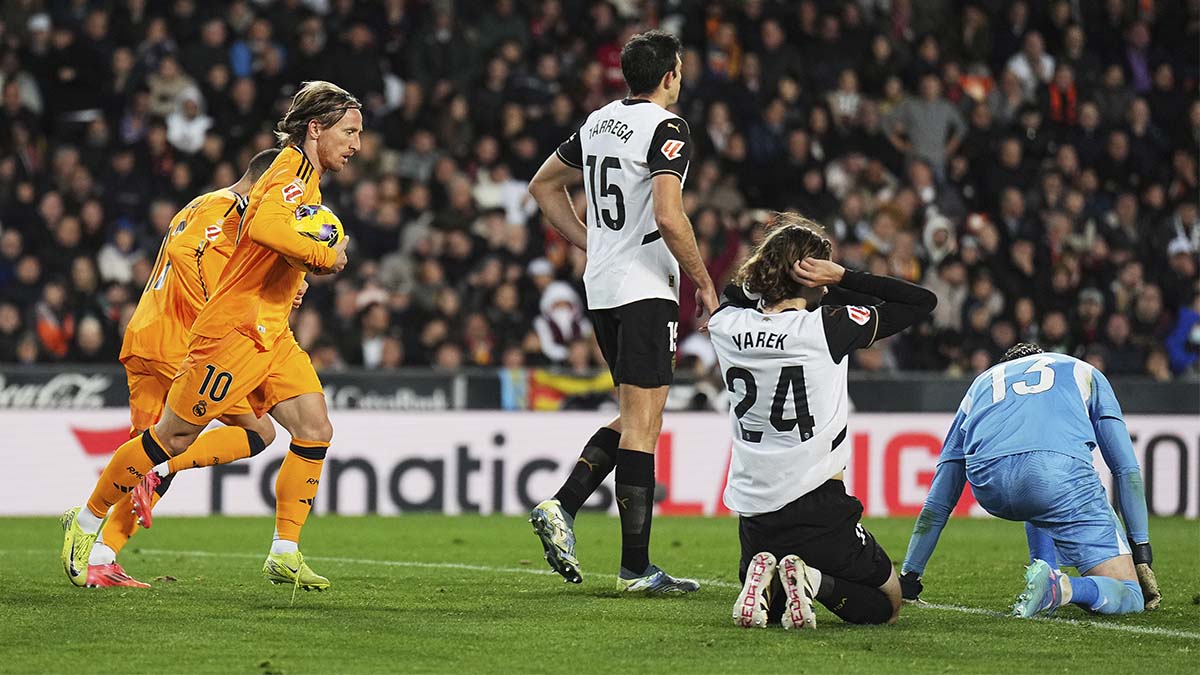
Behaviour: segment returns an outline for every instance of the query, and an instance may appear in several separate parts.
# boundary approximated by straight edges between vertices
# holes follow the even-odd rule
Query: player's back
[[[197,197],[175,215],[164,237],[150,277],[126,330],[121,353],[122,362],[131,356],[171,364],[179,363],[187,353],[188,334],[197,316],[208,300],[233,250],[233,242],[229,234],[231,226],[235,227],[245,206],[245,199],[229,189],[220,189]]]
[[[733,510],[744,515],[771,512],[811,491],[845,468],[851,446],[845,442],[848,411],[847,374],[848,358],[833,359],[822,314],[828,310],[764,313],[755,309],[727,306],[715,313],[709,323],[709,333],[730,398],[733,451],[725,502]]]
[[[998,364],[978,376],[969,389],[959,412],[959,428],[963,434],[962,454],[968,465],[1008,455],[1040,450],[1069,454],[1089,462],[1096,443],[1091,411],[1099,404],[1095,379],[1104,377],[1089,364],[1069,356],[1055,353],[1040,353]]]
[[[590,309],[612,308],[642,299],[657,298],[678,301],[679,266],[661,238],[654,213],[652,178],[661,173],[670,173],[685,181],[691,149],[686,122],[648,99],[624,99],[611,102],[590,114],[574,139],[579,145],[577,149],[559,152],[560,157],[582,169],[587,200],[587,263],[584,277]]]
[[[294,298],[304,278],[304,272],[290,265],[283,256],[253,241],[246,235],[250,227],[291,227],[297,206],[321,204],[319,179],[312,165],[299,148],[290,146],[279,153],[268,169],[255,183],[248,198],[246,209],[236,230],[234,250],[209,301],[193,326],[193,334],[211,338],[220,338],[235,330],[249,337],[264,348],[269,348],[288,328],[287,322]]]

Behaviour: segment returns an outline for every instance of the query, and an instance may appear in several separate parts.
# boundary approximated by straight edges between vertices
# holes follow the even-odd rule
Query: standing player
[[[126,369],[130,394],[131,438],[135,438],[158,421],[175,372],[187,353],[188,333],[233,252],[237,228],[246,205],[246,196],[280,151],[273,149],[258,153],[251,160],[245,173],[236,184],[197,197],[175,215],[163,240],[152,272],[125,333],[120,359]],[[150,527],[150,509],[166,491],[175,470],[232,462],[258,453],[274,440],[275,429],[268,419],[256,417],[247,402],[241,400],[220,418],[221,423],[245,428],[245,438],[226,446],[207,449],[194,445],[160,469],[167,476],[148,493],[140,489],[141,483],[116,504],[89,556],[87,586],[149,587],[126,574],[115,558],[138,526],[133,511],[144,526]]]
[[[699,589],[696,581],[672,578],[648,560],[654,489],[654,454],[668,388],[672,382],[678,319],[679,268],[695,283],[698,312],[716,310],[717,296],[698,250],[692,228],[682,206],[682,189],[693,147],[687,123],[666,109],[678,100],[681,79],[680,42],[673,36],[659,30],[633,36],[621,49],[621,66],[630,96],[601,107],[544,162],[529,187],[547,219],[570,242],[588,253],[584,276],[589,312],[598,343],[618,388],[619,416],[592,436],[560,491],[534,509],[530,517],[551,567],[571,583],[582,582],[574,549],[573,521],[578,509],[615,466],[622,533],[620,588],[630,592],[685,593]],[[582,171],[588,203],[586,224],[577,218],[566,189]]]
[[[323,591],[331,583],[311,570],[298,550],[299,534],[314,501],[323,461],[333,434],[321,385],[311,363],[288,328],[287,319],[306,269],[318,273],[337,273],[347,264],[345,237],[332,248],[296,232],[292,225],[297,207],[320,204],[319,178],[327,171],[340,171],[358,149],[362,122],[359,101],[344,90],[326,81],[305,82],[276,128],[283,150],[253,187],[232,254],[212,297],[193,323],[188,353],[172,383],[162,419],[138,438],[121,445],[103,472],[87,504],[64,513],[63,567],[74,584],[84,585],[83,567],[106,512],[153,467],[197,444],[207,448],[225,447],[246,433],[231,426],[203,432],[207,424],[247,397],[256,415],[269,412],[293,438],[276,480],[276,532],[263,572],[269,581]]]
[[[1089,364],[1066,355],[1044,352],[1037,345],[1021,343],[1008,350],[999,363],[976,377],[960,405],[946,439],[928,497],[913,532],[901,573],[905,599],[917,600],[923,587],[921,575],[967,480],[971,483],[976,500],[993,516],[1025,522],[1032,561],[1026,570],[1025,585],[1013,608],[1013,615],[1025,618],[1051,612],[1069,602],[1101,614],[1126,614],[1157,608],[1161,598],[1153,570],[1143,481],[1119,404],[1105,376]],[[1092,452],[1097,446],[1113,474],[1118,503],[1129,533],[1128,540],[1093,466]],[[1081,576],[1070,577],[1058,570],[1059,563],[1076,568]]]
[[[794,214],[778,214],[775,226],[739,271],[726,296],[731,299],[709,321],[708,329],[730,396],[733,451],[723,502],[739,516],[741,592],[732,610],[735,624],[762,627],[779,619],[785,628],[815,628],[812,600],[818,600],[846,622],[864,624],[892,623],[897,619],[901,602],[901,587],[888,555],[861,523],[862,503],[846,493],[842,475],[851,455],[846,441],[848,409],[847,380],[848,354],[909,327],[933,311],[937,297],[928,290],[897,279],[848,270],[830,260],[832,246],[814,223]],[[818,306],[831,284],[878,298],[885,302],[869,307]]]

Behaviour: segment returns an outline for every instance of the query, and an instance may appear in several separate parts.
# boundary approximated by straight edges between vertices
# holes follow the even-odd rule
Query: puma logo
[[[596,465],[590,462],[584,458],[580,457],[578,460],[579,463],[582,463],[586,465],[590,471],[595,471]]]
[[[628,508],[628,498],[617,497],[616,500],[620,509],[624,510]]]
[[[673,129],[678,133],[682,131],[681,130],[680,127],[676,124],[672,122],[668,122],[667,121],[666,126]]]

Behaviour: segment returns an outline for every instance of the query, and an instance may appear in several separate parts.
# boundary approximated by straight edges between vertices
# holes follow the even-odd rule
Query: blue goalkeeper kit
[[[1075,566],[1082,574],[1105,560],[1131,552],[1121,523],[1110,506],[1093,464],[1093,450],[1098,448],[1113,477],[1117,503],[1132,542],[1148,543],[1148,520],[1142,478],[1116,396],[1105,376],[1091,365],[1063,354],[1039,353],[996,365],[983,373],[969,387],[946,437],[930,492],[911,539],[903,569],[922,574],[944,526],[967,481],[971,482],[977,502],[995,516],[1027,523],[1050,537],[1054,545],[1041,547],[1043,558],[1058,554],[1049,563]]]

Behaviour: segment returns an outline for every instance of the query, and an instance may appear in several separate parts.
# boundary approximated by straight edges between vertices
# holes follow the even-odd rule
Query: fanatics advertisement
[[[394,412],[353,410],[332,412],[335,435],[322,476],[315,511],[348,515],[416,512],[525,514],[537,502],[553,494],[577,458],[580,448],[598,426],[611,419],[607,414],[578,412]],[[127,438],[129,421],[127,409],[63,411],[0,411],[5,427],[16,431],[7,446],[11,475],[23,477],[0,507],[0,515],[55,515],[84,502],[112,451]],[[869,516],[916,516],[934,473],[942,437],[952,418],[947,414],[852,414],[846,442],[852,443],[852,460],[846,471],[847,488],[863,502]],[[727,416],[714,413],[667,413],[657,453],[657,479],[666,494],[658,505],[659,513],[678,515],[727,515],[721,501],[731,449]],[[1144,473],[1149,509],[1153,515],[1200,515],[1200,417],[1135,415],[1126,420]],[[155,512],[165,515],[267,515],[272,513],[274,479],[287,447],[287,434],[281,430],[275,444],[255,458],[228,465],[182,471]],[[590,508],[614,511],[610,478],[589,503]],[[967,491],[955,512],[961,515],[984,515]],[[1109,472],[1096,452],[1096,466],[1106,486],[1110,484]]]

